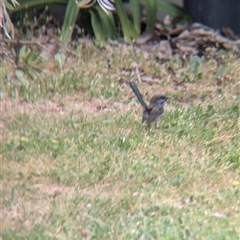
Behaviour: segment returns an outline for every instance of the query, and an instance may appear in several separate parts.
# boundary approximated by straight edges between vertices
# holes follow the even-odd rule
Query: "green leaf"
[[[58,52],[54,57],[54,58],[58,64],[61,70],[63,67],[63,65],[66,58],[64,54],[60,52]]]
[[[167,0],[158,0],[156,1],[157,3],[157,9],[167,14],[168,14],[173,17],[176,16],[181,15],[183,13],[183,9],[175,4],[170,2]]]
[[[157,9],[157,4],[156,0],[146,0],[147,16],[147,24],[146,28],[147,30],[152,29],[154,29],[156,21]]]
[[[127,14],[125,10],[123,5],[122,0],[115,0],[116,10],[117,13],[119,17],[122,28],[123,33],[124,37],[124,40],[129,43],[131,43],[134,38],[135,40],[138,36],[139,35],[135,29],[131,21],[128,19]]]
[[[65,45],[67,45],[71,37],[73,31],[74,25],[76,21],[79,10],[78,6],[76,5],[75,1],[71,0],[68,3],[65,15],[64,20],[63,26],[60,38],[60,41]]]
[[[96,41],[97,44],[101,46],[105,44],[108,39],[117,37],[116,36],[116,29],[113,17],[111,13],[110,12],[108,16],[99,6],[95,6],[95,7],[89,10],[91,17],[91,21],[95,37]]]
[[[136,31],[139,36],[140,33],[141,17],[140,14],[140,8],[138,0],[130,0],[130,2],[132,10],[133,24]]]
[[[110,14],[106,14],[98,5],[94,8],[98,11],[99,19],[101,23],[103,29],[106,35],[107,39],[116,38],[116,28],[113,16],[111,12],[108,13]]]
[[[91,9],[89,10],[91,17],[91,22],[93,30],[96,40],[96,41],[100,42],[104,42],[106,39],[106,34],[104,33],[104,29],[102,28],[102,24],[100,22],[100,18],[98,14],[98,12],[93,9]]]
[[[168,1],[169,0],[139,0],[139,4],[140,4],[144,5],[147,9],[152,8],[150,7],[154,4],[156,4],[156,6],[157,10],[165,13],[168,14],[173,17],[176,16],[181,15],[183,13],[183,9],[175,4]],[[149,14],[147,13],[148,14],[147,17],[149,17]],[[148,20],[146,21],[150,21],[150,22],[152,21]],[[153,3],[154,1],[155,3]]]

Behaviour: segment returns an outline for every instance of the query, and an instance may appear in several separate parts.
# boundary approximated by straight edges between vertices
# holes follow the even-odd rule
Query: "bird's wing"
[[[161,108],[154,107],[151,111],[147,119],[146,118],[146,122],[147,124],[151,124],[151,123],[156,121],[160,118],[164,111],[164,110],[165,109]]]

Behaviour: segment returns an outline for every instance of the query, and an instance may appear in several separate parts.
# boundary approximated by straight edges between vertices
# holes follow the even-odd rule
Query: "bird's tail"
[[[134,82],[129,82],[129,85],[136,96],[138,100],[144,109],[145,110],[149,109],[148,108],[141,95],[138,89],[138,88]]]

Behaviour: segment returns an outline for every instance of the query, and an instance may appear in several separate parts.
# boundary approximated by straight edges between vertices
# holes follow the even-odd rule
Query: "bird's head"
[[[166,96],[160,95],[155,95],[151,98],[149,106],[152,107],[157,105],[158,106],[161,108],[163,108],[165,103],[168,99]]]

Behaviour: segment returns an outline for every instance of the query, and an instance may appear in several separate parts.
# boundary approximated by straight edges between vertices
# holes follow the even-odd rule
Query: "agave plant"
[[[119,19],[123,35],[126,42],[131,42],[139,36],[140,32],[141,20],[140,5],[145,6],[147,13],[146,28],[149,29],[154,28],[156,21],[156,14],[158,10],[164,11],[171,15],[178,15],[180,11],[179,8],[166,0],[125,0],[131,5],[131,17],[128,16],[122,0],[47,0],[18,0],[19,4],[14,6],[12,4],[7,7],[9,11],[19,11],[33,7],[45,6],[49,4],[66,4],[67,6],[60,38],[61,42],[66,45],[70,41],[73,30],[79,11],[84,8],[90,12],[92,26],[95,38],[98,43],[103,43],[109,39],[113,39],[117,37],[117,26],[116,19]],[[115,14],[117,18],[114,17]]]
[[[140,31],[141,20],[140,13],[140,4],[146,7],[147,11],[147,17],[146,30],[154,28],[156,21],[156,16],[157,10],[165,7],[165,11],[169,7],[170,11],[172,11],[172,15],[175,15],[179,13],[179,9],[175,6],[166,0],[129,0],[132,12],[131,20],[128,16],[122,0],[76,0],[76,2],[80,8],[90,8],[90,12],[92,20],[92,25],[97,42],[105,42],[106,39],[110,38],[114,38],[116,35],[116,25],[112,16],[112,12],[116,12],[117,16],[118,16],[120,21],[124,39],[128,43],[134,40],[139,37]],[[101,8],[107,15],[102,14],[100,10],[96,5],[97,2]],[[95,9],[96,11],[91,10]]]

